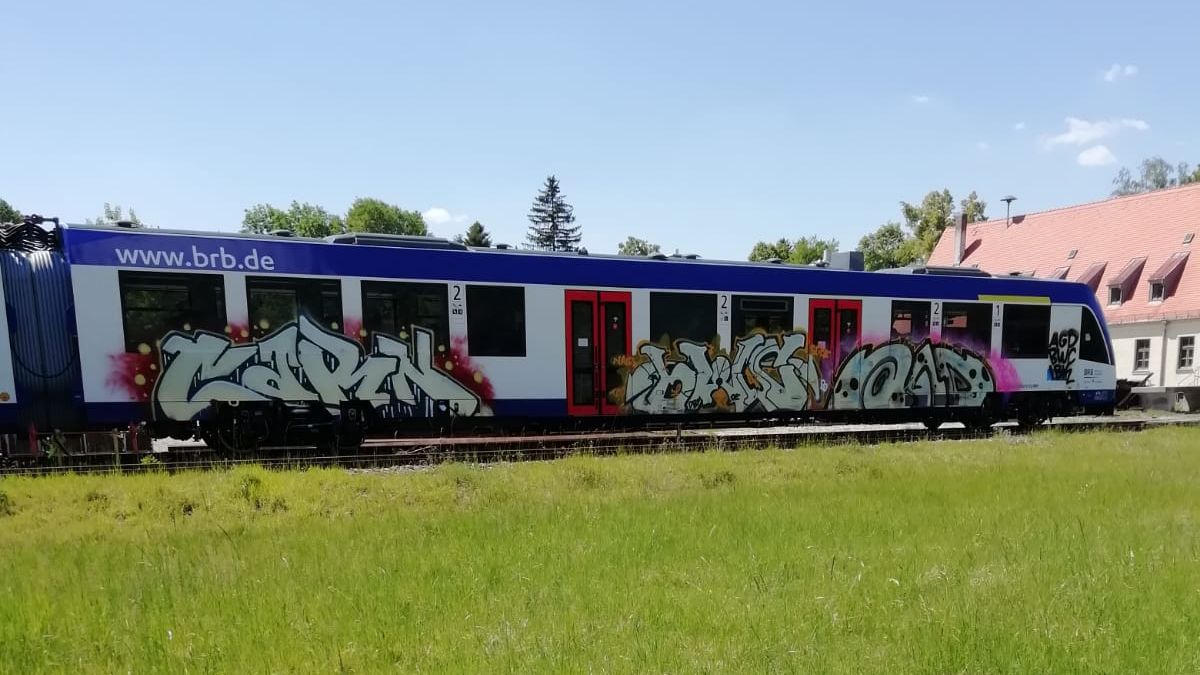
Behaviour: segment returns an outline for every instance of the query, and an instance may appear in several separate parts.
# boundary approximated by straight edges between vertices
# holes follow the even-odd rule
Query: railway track
[[[324,466],[362,468],[416,465],[454,461],[490,462],[550,459],[580,454],[601,455],[628,452],[652,453],[707,449],[732,450],[833,445],[852,443],[870,444],[932,440],[965,440],[1028,432],[1011,423],[1001,423],[986,431],[971,430],[952,423],[932,432],[920,424],[828,425],[813,424],[763,427],[686,428],[599,432],[390,438],[368,438],[354,454],[338,454],[314,447],[261,448],[259,455],[235,458],[223,457],[198,442],[156,442],[153,453],[75,455],[33,465],[11,465],[0,468],[0,475],[45,474],[64,472],[122,472],[202,470],[252,464],[275,468]],[[1075,417],[1052,421],[1035,428],[1074,432],[1098,430],[1137,431],[1159,426],[1200,426],[1200,416],[1170,415],[1162,416],[1122,415],[1106,417]]]

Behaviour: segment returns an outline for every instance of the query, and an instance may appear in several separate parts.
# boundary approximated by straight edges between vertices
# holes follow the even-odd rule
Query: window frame
[[[1001,354],[1003,358],[1012,359],[1045,359],[1049,357],[1049,343],[1051,319],[1051,304],[1032,304],[1010,303],[1004,306],[1001,327]],[[1032,335],[1032,329],[1021,329],[1020,324],[1021,320],[1016,316],[1023,312],[1044,314],[1044,321],[1039,317],[1039,326],[1040,340],[1035,343],[1031,341],[1030,345],[1037,344],[1036,350],[1027,351],[1015,349],[1014,341],[1019,338],[1013,334],[1021,330]],[[1024,323],[1029,323],[1028,319],[1024,319]]]
[[[468,353],[473,357],[508,358],[525,358],[528,353],[528,321],[526,287],[522,285],[466,284],[465,295]],[[504,342],[493,343],[488,341],[500,339],[491,334],[501,327],[497,317],[504,318],[502,311],[515,305],[519,296],[519,312],[508,313],[505,322],[511,324],[503,327],[509,334]],[[494,298],[484,298],[489,294],[503,294],[512,296],[499,301]],[[516,348],[518,340],[520,347]]]
[[[374,280],[362,280],[359,285],[362,307],[362,330],[365,337],[373,333],[379,333],[399,339],[406,339],[401,333],[408,335],[414,325],[433,331],[435,346],[450,348],[449,284],[442,282]],[[373,310],[371,303],[382,295],[392,302],[392,326],[373,326],[373,317],[377,315]],[[436,314],[421,313],[422,304],[426,298],[433,298],[440,312]],[[405,298],[411,299],[411,311],[401,305]],[[401,322],[401,317],[406,315],[410,320]]]
[[[1151,347],[1151,340],[1148,338],[1136,338],[1134,346],[1133,372],[1149,372],[1149,368]],[[1145,357],[1144,363],[1141,363],[1141,353],[1144,345]]]
[[[660,291],[652,291],[649,295],[649,325],[651,342],[669,348],[680,339],[709,344],[719,335],[719,324],[718,317],[720,298],[729,296],[716,293]],[[664,306],[668,308],[684,306],[685,315],[689,317],[688,322],[692,324],[689,328],[687,335],[678,335],[670,331],[660,330],[664,323],[674,323],[664,318],[670,315],[662,310]],[[702,302],[706,314],[711,309],[710,317],[705,317],[697,310]],[[672,345],[661,344],[664,336],[668,337]],[[700,326],[699,332],[695,332],[690,329],[694,326]],[[706,336],[701,334],[707,333],[711,324],[711,333]],[[711,302],[711,308],[707,305]]]
[[[344,302],[340,279],[336,278],[310,277],[248,276],[244,279],[248,327],[252,339],[259,339],[270,335],[289,323],[296,322],[307,312],[309,319],[314,321],[322,330],[340,333],[344,332]],[[267,329],[261,326],[262,316],[255,316],[254,291],[291,291],[294,295],[294,312],[292,318],[277,325],[268,324]],[[331,317],[326,310],[325,303],[328,292],[336,295],[336,314]],[[320,317],[313,316],[314,308],[320,311]]]
[[[768,334],[786,333],[791,331],[795,322],[795,296],[772,295],[732,294],[729,301],[731,306],[730,317],[732,338],[744,337],[760,329]],[[758,325],[748,329],[744,328],[745,320],[751,317],[759,318],[764,317],[775,318],[780,316],[783,320],[777,323],[778,331],[773,331],[769,322],[765,328]],[[774,311],[760,308],[756,309],[748,309],[743,306],[749,302],[779,303],[779,311]]]
[[[928,340],[931,334],[933,310],[931,301],[923,300],[892,300],[890,306],[889,336],[892,341],[903,339],[915,344]],[[908,334],[900,334],[896,332],[895,327],[898,315],[908,312],[909,330]],[[918,333],[917,318],[923,318],[923,332],[917,337],[913,337]]]
[[[1190,371],[1194,368],[1195,358],[1195,335],[1182,335],[1178,337],[1177,356],[1177,370],[1183,370]],[[1186,364],[1184,361],[1186,349]],[[1188,344],[1183,343],[1186,339]]]
[[[959,337],[957,344],[965,346],[970,349],[990,354],[993,340],[993,307],[992,303],[965,301],[960,302],[942,302],[941,342],[947,342],[947,331],[953,336],[962,331],[972,338],[978,336],[971,329],[972,310],[976,310],[977,318],[981,318],[985,330],[979,332],[979,335],[985,335],[986,339],[982,345],[974,345],[964,342]],[[967,319],[967,327],[963,329],[949,326],[951,315],[962,310]],[[952,336],[950,343],[955,344]]]
[[[1109,291],[1108,306],[1120,306],[1123,302],[1123,292],[1121,287],[1116,285],[1109,285]],[[1115,300],[1114,297],[1114,290],[1115,292]]]
[[[1166,290],[1164,281],[1151,281],[1149,291],[1149,302],[1162,302],[1165,298],[1165,294]],[[1158,292],[1156,295],[1156,288]]]
[[[225,279],[223,274],[161,271],[118,270],[118,297],[121,309],[121,331],[126,353],[138,353],[142,344],[155,348],[165,335],[172,331],[205,331],[222,334],[228,325],[228,309],[225,297]],[[185,314],[194,314],[199,306],[205,313],[189,319],[182,325],[168,328],[152,340],[130,337],[130,312],[166,312],[171,311],[145,307],[130,307],[127,292],[134,286],[151,288],[156,285],[182,287],[187,293]],[[199,293],[214,293],[212,304],[197,303]],[[191,325],[185,330],[184,325]]]

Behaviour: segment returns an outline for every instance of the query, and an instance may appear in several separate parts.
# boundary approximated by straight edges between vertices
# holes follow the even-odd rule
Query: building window
[[[906,339],[914,343],[921,341],[929,337],[931,311],[929,302],[893,301],[891,307],[891,327],[890,332],[892,340]]]
[[[434,335],[434,346],[449,349],[448,309],[447,286],[443,284],[382,282],[363,281],[362,285],[363,329],[371,334],[377,332],[405,339],[412,326],[419,326],[430,330]]]
[[[1134,371],[1145,371],[1149,369],[1150,355],[1150,339],[1137,339],[1135,342]]]
[[[1049,351],[1050,305],[1031,305],[1009,304],[1003,309],[1002,355],[1006,358],[1047,358]]]
[[[962,346],[982,354],[990,353],[992,326],[992,305],[985,303],[944,303],[941,342]]]
[[[1195,336],[1181,336],[1178,341],[1179,346],[1178,357],[1178,369],[1188,369],[1192,368],[1194,359]]]
[[[731,299],[732,305],[731,317],[733,337],[745,336],[757,330],[772,334],[777,334],[791,330],[793,322],[793,297],[733,295]]]
[[[471,356],[526,357],[525,288],[520,286],[486,286],[468,285],[466,291],[468,343]]]
[[[669,346],[672,342],[682,339],[703,343],[712,343],[717,334],[717,298],[716,294],[673,293],[651,292],[650,297],[650,338],[664,346]]]
[[[1165,294],[1165,284],[1162,282],[1151,282],[1150,287],[1150,302],[1163,301]]]
[[[120,271],[118,276],[126,351],[132,353],[146,350],[157,345],[167,333],[173,330],[189,331],[204,330],[223,334],[226,326],[226,315],[223,278],[219,275],[170,273],[151,273]]]
[[[1082,318],[1082,329],[1080,339],[1080,358],[1089,361],[1106,364],[1110,363],[1107,344],[1096,317],[1089,308],[1084,308]]]
[[[340,282],[335,280],[298,278],[248,277],[246,281],[250,326],[250,335],[255,339],[263,337],[296,320],[303,315],[325,330],[335,332],[341,332],[342,310]]]
[[[1122,302],[1122,294],[1120,286],[1109,286],[1109,305],[1120,305]]]

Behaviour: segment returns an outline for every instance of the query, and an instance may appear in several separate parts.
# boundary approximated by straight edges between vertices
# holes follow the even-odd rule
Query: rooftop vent
[[[120,220],[115,222],[116,227],[131,228],[135,227],[135,223],[133,221],[125,220]]]
[[[292,237],[296,236],[294,232],[290,230],[284,229],[277,229],[269,232],[268,234],[272,236],[283,237]]]
[[[1194,233],[1185,233],[1183,240],[1183,244],[1189,244],[1193,241],[1194,237]]]
[[[325,241],[332,243],[407,248],[454,250],[468,250],[465,245],[447,240],[442,238],[423,236],[380,234],[370,233],[349,233],[326,237]]]
[[[1072,260],[1076,257],[1078,253],[1078,249],[1072,249],[1068,252],[1067,256],[1067,260]]]
[[[495,243],[495,248],[499,250],[507,250],[511,248],[512,247],[508,244],[504,243],[497,243],[496,245]]]
[[[647,258],[657,260],[667,260],[668,256],[660,252],[651,253],[646,255]]]
[[[774,257],[765,261],[770,264],[783,264],[784,260],[782,258]]]

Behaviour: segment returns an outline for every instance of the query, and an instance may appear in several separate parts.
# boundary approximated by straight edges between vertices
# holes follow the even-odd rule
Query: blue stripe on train
[[[559,286],[678,289],[685,290],[863,296],[893,296],[975,300],[980,294],[1045,296],[1056,302],[1088,303],[1096,298],[1089,288],[1080,284],[1024,278],[984,278],[917,275],[886,275],[783,266],[534,254],[518,252],[416,249],[303,241],[195,235],[161,234],[76,228],[65,230],[64,241],[69,261],[73,264],[172,269],[200,272],[235,272],[262,273],[417,279],[450,279],[472,282],[543,284]]]

